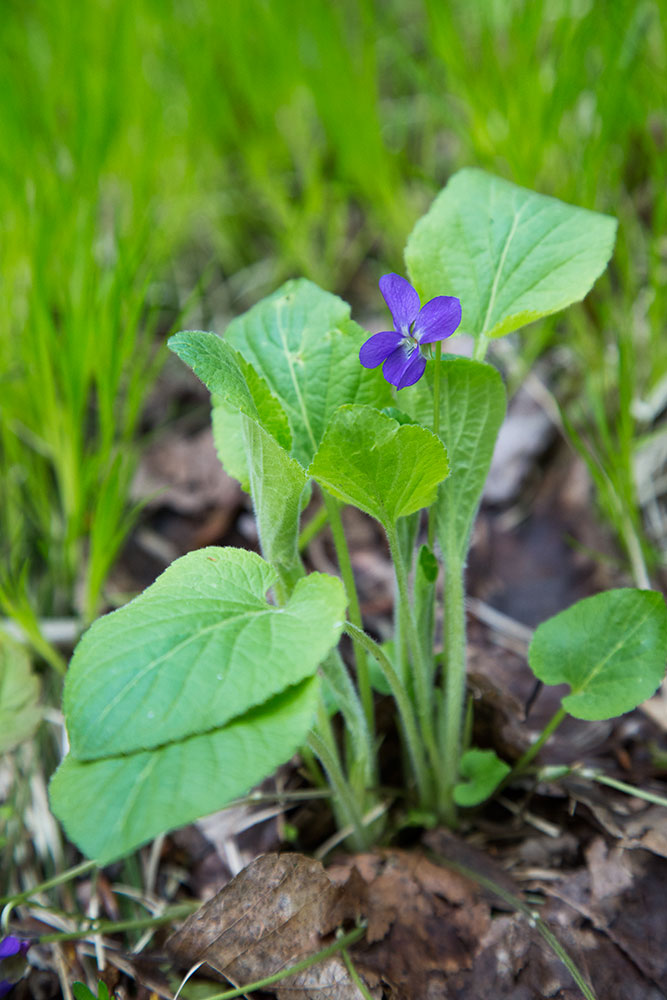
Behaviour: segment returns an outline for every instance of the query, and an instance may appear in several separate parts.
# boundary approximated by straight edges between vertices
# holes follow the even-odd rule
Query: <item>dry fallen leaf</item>
[[[187,968],[203,961],[237,987],[272,975],[325,947],[328,941],[323,940],[345,921],[361,915],[363,882],[358,876],[351,878],[346,886],[334,886],[320,862],[297,854],[260,856],[186,921],[167,943],[167,948],[180,965]],[[359,992],[339,955],[333,956],[275,985],[276,997],[284,1000],[359,1000]]]
[[[472,966],[480,937],[486,932],[490,919],[490,909],[475,885],[464,877],[430,861],[421,852],[389,850],[354,856],[329,869],[333,879],[343,880],[354,865],[367,885],[368,911],[367,943],[360,958],[366,968],[386,985],[386,995],[395,1000],[439,1000],[448,996],[450,978]]]

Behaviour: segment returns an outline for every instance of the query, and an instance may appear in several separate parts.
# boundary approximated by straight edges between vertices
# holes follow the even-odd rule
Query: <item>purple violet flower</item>
[[[25,970],[25,956],[30,946],[29,942],[10,935],[0,940],[0,988],[0,997],[4,997],[21,978]]]
[[[425,346],[445,339],[453,334],[461,322],[461,307],[459,298],[451,296],[437,296],[421,307],[418,293],[405,278],[393,273],[385,275],[380,279],[379,287],[393,318],[394,330],[375,334],[362,345],[359,356],[361,364],[367,368],[374,368],[384,362],[383,377],[400,390],[416,383],[424,374],[427,355],[424,351]]]

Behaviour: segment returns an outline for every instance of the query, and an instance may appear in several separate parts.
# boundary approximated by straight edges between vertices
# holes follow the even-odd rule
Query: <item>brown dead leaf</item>
[[[667,858],[667,811],[664,807],[656,805],[647,805],[644,801],[582,779],[574,773],[563,780],[559,784],[577,804],[585,805],[605,832],[621,842],[622,847],[630,849],[645,849],[663,858]]]
[[[212,899],[202,906],[167,942],[168,950],[184,968],[203,961],[235,985],[241,985],[272,975],[321,949],[327,943],[322,940],[344,921],[357,918],[363,909],[361,894],[363,883],[358,877],[347,886],[334,886],[320,862],[297,854],[261,855]],[[276,984],[276,996],[282,1000],[358,1000],[359,993],[339,955],[334,956]]]
[[[592,843],[587,852],[588,871],[579,871],[565,876],[556,883],[545,883],[542,887],[545,894],[566,904],[583,917],[598,931],[602,932],[647,980],[660,989],[667,989],[667,950],[665,946],[665,887],[667,875],[667,864],[664,859],[641,850],[624,851],[616,846],[608,848],[600,838]],[[597,964],[592,960],[589,967],[593,984],[597,984]]]
[[[591,896],[593,901],[599,904],[609,897],[614,897],[632,885],[633,876],[629,866],[626,861],[626,852],[617,846],[608,848],[602,837],[596,837],[588,847],[585,853],[591,881]]]
[[[624,825],[624,838],[621,846],[632,848],[640,847],[667,859],[667,811],[663,806],[651,805],[627,820]]]
[[[477,888],[465,878],[430,861],[420,852],[390,850],[355,856],[330,869],[331,877],[338,881],[347,877],[353,865],[367,884],[368,912],[368,928],[365,946],[359,948],[359,961],[368,972],[374,972],[386,985],[392,1000],[448,997],[448,982],[459,970],[471,967],[479,938],[486,932],[490,918],[489,907],[481,898]]]

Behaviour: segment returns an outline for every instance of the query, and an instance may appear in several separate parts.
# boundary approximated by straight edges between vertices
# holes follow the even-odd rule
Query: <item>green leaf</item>
[[[105,983],[101,979],[98,983],[98,994],[93,993],[86,985],[80,982],[75,982],[72,986],[72,990],[75,1000],[110,1000],[108,989]]]
[[[346,602],[340,580],[317,572],[299,581],[286,607],[268,605],[265,594],[276,582],[276,572],[256,554],[241,549],[212,547],[192,552],[174,562],[144,593],[127,605],[95,622],[83,637],[74,653],[65,684],[64,705],[73,757],[85,760],[108,757],[172,743],[217,728],[313,673],[341,635]]]
[[[315,715],[318,693],[318,679],[310,678],[222,727],[150,750],[88,762],[77,760],[70,754],[58,769],[50,784],[50,799],[53,812],[63,823],[69,837],[86,855],[104,864],[129,853],[143,843],[164,832],[182,826],[218,809],[242,795],[286,761],[304,741]]]
[[[359,361],[359,349],[369,335],[349,319],[350,308],[348,304],[306,280],[288,281],[273,294],[233,321],[226,330],[225,339],[260,373],[287,413],[293,436],[292,454],[305,468],[311,462],[331,415],[341,404],[364,403],[380,406],[391,403],[391,393],[388,385],[378,373],[363,368]]]
[[[420,547],[418,559],[418,570],[425,583],[432,584],[437,580],[439,569],[439,564],[432,550],[425,544]]]
[[[336,497],[359,508],[387,525],[428,505],[435,499],[437,486],[448,474],[447,454],[443,445],[431,432],[415,424],[400,425],[397,421],[370,406],[342,406],[333,416],[321,445],[309,469],[309,474]]]
[[[183,331],[171,337],[168,343],[169,348],[188,365],[207,387],[214,397],[258,422],[288,453],[291,449],[292,442],[287,415],[277,398],[273,395],[266,382],[230,345],[213,333],[198,331]]]
[[[453,794],[455,802],[461,807],[472,807],[478,805],[488,799],[511,770],[509,765],[497,757],[493,750],[485,750],[473,748],[464,753],[460,762],[460,775],[465,780],[455,785]]]
[[[38,704],[40,689],[38,680],[31,670],[31,661],[24,647],[0,631],[0,754],[4,753],[31,737],[42,719],[42,712]]]
[[[490,365],[464,358],[449,356],[441,361],[440,396],[440,436],[446,446],[452,474],[439,487],[436,511],[438,536],[443,551],[447,553],[454,547],[460,558],[464,558],[467,551],[470,534],[490,466],[496,439],[506,411],[506,394],[500,374]],[[433,366],[428,366],[426,377],[414,387],[403,390],[402,403],[411,415],[422,424],[431,425],[433,420]]]
[[[241,421],[244,446],[247,458],[249,483],[262,552],[265,558],[278,569],[283,568],[288,571],[299,564],[298,544],[300,516],[304,506],[309,480],[303,467],[285,451],[275,439],[256,422],[243,415]]]
[[[244,414],[223,401],[218,397],[212,397],[212,409],[211,413],[213,436],[218,457],[226,472],[238,481],[245,492],[250,493],[250,477],[243,436],[243,420]]]
[[[423,218],[418,221],[407,243],[406,256],[410,277],[425,301],[443,293],[458,296],[462,305],[461,333],[499,337],[582,299],[605,268],[613,249],[617,225],[615,218],[575,207],[517,186],[478,169],[466,168],[454,175]]]
[[[170,339],[169,345],[207,385],[214,398],[213,423],[216,446],[222,462],[252,496],[263,556],[273,565],[290,571],[299,565],[298,548],[299,521],[307,480],[303,467],[290,456],[291,433],[285,412],[260,375],[228,344],[214,334],[190,331],[178,334]]]
[[[529,663],[536,676],[548,685],[567,683],[572,692],[563,698],[562,705],[573,717],[588,720],[601,720],[616,717],[633,709],[653,694],[664,676],[667,657],[667,610],[663,596],[659,592],[618,588],[584,599],[540,625],[536,630],[529,649]]]

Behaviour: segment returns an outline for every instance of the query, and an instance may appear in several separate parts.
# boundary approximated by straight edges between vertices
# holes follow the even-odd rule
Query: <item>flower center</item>
[[[404,336],[402,344],[406,356],[411,356],[419,347],[419,343],[417,339],[410,334]]]

